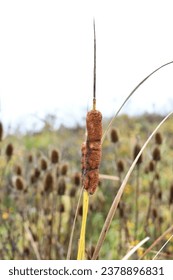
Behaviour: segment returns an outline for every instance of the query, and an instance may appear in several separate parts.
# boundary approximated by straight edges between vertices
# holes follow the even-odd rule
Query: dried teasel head
[[[63,203],[60,204],[58,209],[60,213],[64,213],[65,211],[65,207]]]
[[[170,188],[169,202],[170,205],[173,204],[173,183]]]
[[[15,176],[13,179],[13,186],[19,191],[20,191],[24,190],[25,186],[23,178],[20,176]]]
[[[152,159],[149,163],[149,164],[148,168],[150,172],[153,172],[155,169],[155,164],[153,160]]]
[[[66,174],[67,176],[68,166],[67,164],[63,164],[61,168],[61,175],[65,176]]]
[[[119,140],[118,131],[114,128],[113,127],[110,133],[111,142],[113,143],[117,143]]]
[[[53,177],[51,173],[50,173],[46,174],[46,175],[44,183],[44,191],[47,193],[49,193],[53,191],[54,186],[54,182]]]
[[[73,179],[74,185],[78,187],[79,185],[80,187],[81,177],[81,176],[79,172],[77,172],[76,174],[75,172]]]
[[[55,149],[53,149],[51,153],[51,163],[54,164],[58,163],[59,161],[59,152]]]
[[[125,172],[124,171],[124,162],[122,160],[118,160],[117,165],[117,169],[119,173]]]
[[[10,143],[9,143],[6,148],[5,153],[7,157],[8,160],[10,160],[13,154],[13,149],[14,151],[13,145]]]
[[[153,208],[152,211],[152,216],[154,220],[158,217],[157,209],[155,208]]]
[[[35,167],[34,170],[34,175],[37,180],[40,176],[40,171],[38,167]]]
[[[81,216],[83,215],[83,209],[82,205],[81,205],[78,210],[78,215]]]
[[[2,141],[3,135],[3,125],[1,121],[0,123],[0,143]]]
[[[69,193],[69,195],[71,198],[75,197],[76,193],[76,189],[77,191],[76,187],[72,187]]]
[[[140,152],[141,148],[139,144],[136,144],[133,151],[133,159],[135,159],[139,152]],[[142,154],[141,154],[136,164],[139,166],[142,162],[143,161],[142,156]]]
[[[22,167],[20,165],[16,165],[14,168],[14,171],[16,175],[22,176]]]
[[[46,159],[45,158],[41,158],[40,163],[40,168],[42,171],[46,171],[48,167],[48,164]]]
[[[63,178],[59,178],[58,183],[58,187],[57,194],[61,196],[65,194],[66,188],[66,183],[64,178],[62,177]]]
[[[162,136],[160,132],[157,132],[155,135],[155,142],[157,145],[161,145],[162,143]]]
[[[155,147],[152,154],[154,162],[155,161],[160,161],[161,160],[161,156],[160,149],[157,147]]]
[[[32,163],[33,161],[33,156],[34,155],[30,154],[28,156],[28,163]]]

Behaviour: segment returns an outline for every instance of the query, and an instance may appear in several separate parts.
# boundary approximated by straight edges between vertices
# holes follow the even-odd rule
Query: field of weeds
[[[18,133],[11,134],[5,133],[1,122],[0,124],[0,239],[0,259],[57,259],[61,260],[66,259],[76,209],[79,199],[81,187],[81,145],[85,138],[85,127],[77,126],[73,128],[62,127],[55,129],[50,123],[37,133],[29,133],[22,135]],[[99,253],[98,259],[122,259],[134,246],[147,237],[150,237],[140,248],[136,249],[130,259],[153,259],[159,251],[157,259],[173,259],[173,242],[171,238],[173,231],[173,134],[172,120],[170,117],[161,127],[154,136],[140,157],[126,185],[104,242]],[[157,115],[145,115],[138,117],[130,117],[125,114],[116,119],[113,126],[108,133],[102,147],[102,158],[100,168],[99,186],[94,194],[90,195],[86,234],[85,258],[90,260],[92,256],[101,231],[111,205],[133,161],[150,134],[164,117]],[[80,201],[71,249],[71,259],[77,259],[78,243],[82,218],[82,201]],[[103,129],[107,126],[108,120],[103,120]],[[163,249],[159,252],[163,245]]]

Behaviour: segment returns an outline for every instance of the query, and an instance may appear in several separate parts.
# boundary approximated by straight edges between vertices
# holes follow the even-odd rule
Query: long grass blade
[[[126,260],[130,258],[140,247],[150,239],[151,238],[147,237],[141,241],[128,252],[122,259],[122,260]]]

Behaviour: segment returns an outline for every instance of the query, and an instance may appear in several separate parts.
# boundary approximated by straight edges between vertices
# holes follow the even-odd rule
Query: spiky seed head
[[[17,176],[15,181],[15,185],[16,189],[20,191],[24,189],[24,182],[22,178],[23,177]]]
[[[46,171],[48,166],[47,161],[45,158],[41,158],[40,163],[40,167],[42,171]]]
[[[133,159],[135,159],[139,152],[140,152],[141,148],[139,144],[136,144],[133,151]],[[142,160],[142,154],[141,154],[136,164],[139,166],[142,162],[143,158]]]
[[[9,143],[6,148],[5,153],[7,157],[8,160],[10,160],[13,154],[13,149],[14,151],[13,145],[10,143]]]
[[[61,175],[65,175],[63,176],[67,175],[68,167],[68,165],[67,164],[63,164],[61,168]]]
[[[53,177],[51,173],[50,173],[46,174],[46,175],[44,183],[44,191],[47,193],[49,193],[53,191],[54,183]]]
[[[160,149],[157,147],[155,147],[153,151],[153,155],[152,153],[153,159],[155,161],[160,161],[161,160],[161,156]]]
[[[30,249],[28,247],[24,247],[24,248],[23,252],[25,256],[29,256],[30,252]]]
[[[162,143],[162,136],[160,132],[157,132],[155,135],[155,142],[157,145],[161,145]]]
[[[78,187],[79,185],[80,187],[81,177],[81,176],[79,172],[78,172],[76,173],[75,174],[73,178],[74,184],[74,185]]]
[[[157,209],[153,208],[152,211],[152,215],[154,220],[157,218],[158,214],[157,213]]]
[[[31,163],[33,162],[33,156],[34,155],[30,154],[28,156],[28,162]]]
[[[59,212],[61,213],[65,212],[65,207],[63,203],[62,202],[59,206]]]
[[[152,172],[155,170],[155,164],[153,160],[152,159],[149,163],[149,171]]]
[[[17,165],[14,167],[14,171],[16,175],[22,176],[22,169],[20,165]]]
[[[161,200],[162,200],[162,193],[161,189],[158,193],[158,199]]]
[[[170,205],[173,204],[173,183],[170,188],[170,190],[169,203]]]
[[[59,152],[55,149],[53,149],[51,153],[51,163],[54,164],[58,163],[59,161]]]
[[[72,187],[69,194],[70,197],[75,197],[76,193],[76,187]]]
[[[83,209],[82,204],[79,208],[78,213],[79,216],[82,216],[83,212]]]
[[[0,123],[0,143],[2,141],[3,135],[3,125],[1,121]]]
[[[36,167],[34,170],[34,174],[36,179],[38,179],[40,175],[40,170]]]
[[[111,135],[111,142],[113,143],[117,143],[119,140],[119,138],[117,130],[116,130],[114,127],[111,131],[110,137]]]
[[[60,178],[58,181],[58,192],[57,190],[58,195],[62,196],[63,195],[65,194],[66,187],[66,183],[64,179],[65,178]]]
[[[124,162],[122,160],[118,160],[117,165],[118,172],[120,173],[124,172]]]

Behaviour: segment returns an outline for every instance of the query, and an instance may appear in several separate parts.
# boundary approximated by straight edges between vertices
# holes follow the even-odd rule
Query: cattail
[[[23,177],[17,176],[15,179],[14,184],[15,188],[20,191],[24,189],[24,182],[22,178]]]
[[[53,177],[51,173],[48,173],[45,178],[44,185],[44,191],[47,193],[49,193],[53,191],[54,182]]]
[[[47,166],[48,167],[46,159],[42,158],[40,161],[40,167],[42,171],[43,171],[47,170]]]
[[[21,166],[17,165],[14,167],[14,170],[16,174],[17,175],[21,176],[22,174],[22,170]]]
[[[170,190],[169,203],[170,205],[173,204],[173,185],[171,185]]]
[[[59,161],[59,152],[55,149],[53,149],[51,153],[51,163],[54,164],[58,163]]]
[[[0,123],[0,143],[2,141],[3,135],[3,126],[1,121]]]
[[[152,172],[155,170],[155,164],[153,160],[152,159],[149,163],[149,171]]]
[[[153,151],[153,155],[152,153],[153,159],[155,161],[160,161],[161,159],[160,149],[157,147],[155,147]]]
[[[110,135],[111,139],[112,144],[113,143],[117,143],[119,140],[119,138],[117,130],[113,128],[111,131]]]
[[[118,160],[117,165],[117,169],[119,173],[125,172],[124,171],[124,162],[122,160]]]
[[[139,152],[140,152],[141,148],[139,144],[136,144],[133,151],[133,159],[135,159]],[[139,166],[142,162],[142,154],[141,154],[136,164]]]
[[[66,188],[66,183],[64,179],[65,178],[60,178],[58,182],[58,192],[57,190],[58,195],[61,195],[59,196],[64,195]]]
[[[162,143],[162,136],[160,132],[157,132],[155,135],[155,142],[157,145],[161,145]]]
[[[87,115],[86,121],[87,129],[87,143],[82,145],[82,162],[83,184],[85,189],[92,195],[95,191],[99,181],[99,166],[101,158],[101,148],[102,126],[102,116],[100,112],[96,110],[91,110]]]
[[[74,185],[78,187],[79,185],[80,187],[80,173],[75,173],[74,178],[73,176]]]
[[[63,164],[61,168],[61,175],[65,176],[67,173],[68,169],[68,165],[67,164]]]
[[[10,160],[13,154],[13,145],[10,143],[9,143],[6,148],[5,153],[7,157],[8,160]]]

